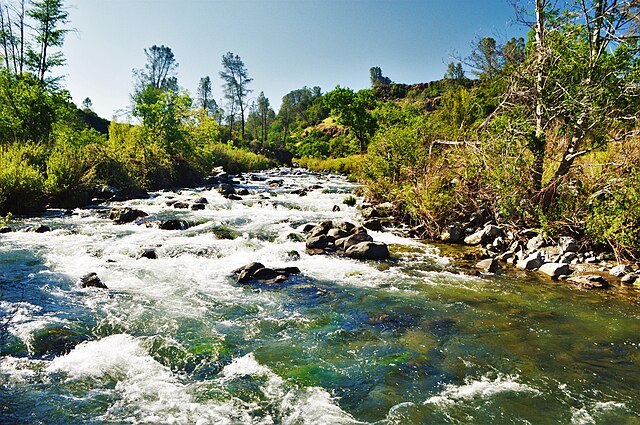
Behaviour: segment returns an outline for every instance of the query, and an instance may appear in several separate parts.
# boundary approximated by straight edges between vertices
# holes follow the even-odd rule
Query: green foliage
[[[209,170],[217,166],[222,166],[225,171],[234,174],[254,170],[262,170],[270,168],[274,166],[273,162],[262,155],[254,153],[244,149],[235,148],[224,144],[212,144],[200,147],[198,154],[201,159],[209,166]]]
[[[37,164],[33,164],[33,159],[41,157],[41,150],[39,146],[31,144],[23,145],[13,144],[0,148],[0,213],[10,212],[19,213],[36,211],[42,208],[44,180],[43,175]]]
[[[297,158],[293,161],[301,167],[314,171],[332,171],[351,176],[354,176],[360,174],[364,159],[364,156],[360,155],[350,155],[352,156],[337,158],[329,158],[325,159],[305,157],[301,158]]]
[[[593,197],[591,206],[586,221],[586,229],[588,234],[596,243],[611,246],[619,257],[640,258],[640,203],[640,169],[636,167],[628,172],[626,179],[614,181],[606,188]]]
[[[355,206],[355,205],[357,201],[355,197],[351,195],[348,196],[343,199],[343,204],[347,205],[348,206]]]
[[[377,125],[375,118],[371,112],[374,108],[376,104],[375,96],[371,90],[361,90],[355,94],[351,89],[338,86],[333,90],[325,95],[325,103],[330,109],[332,115],[336,116],[337,122],[349,128],[360,144],[360,152],[364,153],[370,140],[376,129]]]

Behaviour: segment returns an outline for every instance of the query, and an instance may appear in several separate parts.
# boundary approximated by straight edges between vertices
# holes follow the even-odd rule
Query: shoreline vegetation
[[[508,261],[527,270],[558,265],[551,277],[567,276],[565,265],[594,264],[627,264],[626,274],[637,273],[640,256],[640,51],[638,28],[640,7],[611,1],[551,2],[541,0],[530,10],[521,11],[530,17],[528,37],[501,41],[489,36],[474,40],[472,54],[451,62],[443,79],[428,83],[396,84],[377,67],[370,68],[371,88],[357,91],[339,86],[324,94],[320,87],[296,89],[284,96],[277,114],[262,91],[251,103],[252,80],[241,58],[230,52],[223,55],[219,75],[225,96],[219,103],[212,98],[212,77],[202,77],[195,97],[179,86],[176,58],[169,47],[155,45],[144,50],[144,67],[133,70],[134,86],[126,122],[108,122],[93,112],[89,97],[79,106],[74,105],[61,80],[52,77],[52,70],[64,63],[62,45],[69,26],[63,0],[43,0],[29,4],[26,13],[19,13],[1,0],[0,51],[0,217],[41,211],[48,206],[71,208],[99,201],[143,197],[148,190],[203,184],[217,166],[232,174],[295,164],[313,170],[335,170],[363,183],[363,195],[373,205],[390,205],[390,215],[411,227],[414,236],[483,247],[485,260]],[[486,263],[486,272],[496,267]]]

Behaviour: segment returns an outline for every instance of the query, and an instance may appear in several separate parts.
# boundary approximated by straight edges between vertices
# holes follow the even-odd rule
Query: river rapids
[[[544,280],[523,272],[493,276],[469,276],[458,273],[436,247],[387,232],[370,232],[374,239],[389,244],[392,259],[381,262],[352,260],[338,255],[307,255],[301,228],[327,220],[360,223],[358,209],[342,203],[357,186],[340,176],[282,169],[242,178],[238,186],[250,191],[242,200],[230,200],[208,187],[151,193],[151,198],[76,210],[70,216],[53,210],[42,217],[14,219],[10,224],[19,231],[0,235],[0,424],[591,424],[640,424],[640,304],[601,292],[590,292]],[[279,285],[237,284],[232,271],[255,260],[269,267],[297,266],[302,272]],[[162,230],[140,222],[117,225],[107,218],[110,207],[131,206],[149,214],[145,221],[177,219],[192,223],[187,230]],[[209,200],[204,210],[176,210],[166,202],[191,202],[200,196]],[[109,289],[81,288],[80,277],[94,271]],[[52,227],[47,234],[21,231],[39,223]],[[139,256],[146,249],[156,250],[156,260]],[[312,187],[305,197],[293,192]]]

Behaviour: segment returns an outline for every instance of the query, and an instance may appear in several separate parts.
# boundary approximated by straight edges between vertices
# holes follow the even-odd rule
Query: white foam
[[[541,393],[534,388],[516,381],[517,377],[508,377],[499,376],[493,380],[483,376],[480,380],[472,380],[463,385],[458,386],[452,384],[446,385],[444,390],[438,395],[427,399],[424,404],[431,404],[443,406],[451,405],[456,403],[456,401],[478,398],[486,399],[502,393],[527,393],[535,396]]]

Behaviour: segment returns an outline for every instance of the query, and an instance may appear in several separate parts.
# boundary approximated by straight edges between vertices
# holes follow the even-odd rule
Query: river
[[[435,246],[383,232],[370,232],[375,240],[388,243],[393,257],[387,262],[356,261],[338,256],[307,255],[298,236],[305,224],[327,220],[359,222],[358,209],[342,203],[356,186],[339,176],[287,171],[262,173],[259,180],[242,179],[241,186],[251,193],[233,201],[208,188],[155,192],[150,199],[108,204],[102,208],[78,209],[70,216],[52,210],[45,217],[16,219],[10,224],[18,229],[44,223],[53,229],[45,234],[21,231],[0,235],[0,325],[7,329],[0,335],[0,424],[464,424],[640,424],[640,304],[608,292],[585,291],[522,272],[490,276],[460,275]],[[232,271],[254,260],[271,267],[296,266],[303,272],[281,285],[236,284]],[[134,223],[117,225],[107,218],[110,207],[127,205],[147,211],[149,220],[176,218],[193,223],[187,230],[165,230]],[[166,201],[191,201],[200,196],[208,199],[205,210],[176,210]],[[80,277],[94,271],[109,289],[80,288]],[[140,258],[140,251],[153,248],[158,259]],[[317,187],[304,197],[291,192],[302,187]],[[283,180],[280,187],[269,186],[273,179]]]

